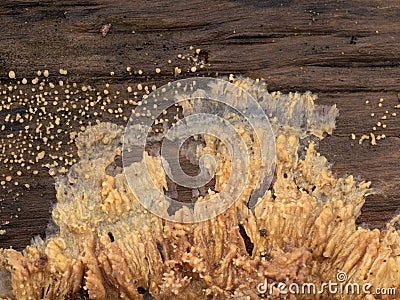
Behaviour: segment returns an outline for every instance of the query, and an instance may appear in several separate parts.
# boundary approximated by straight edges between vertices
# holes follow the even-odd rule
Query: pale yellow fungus
[[[364,140],[367,140],[371,137],[369,135],[365,135],[365,134],[361,136],[359,140],[359,144],[362,144]]]
[[[376,141],[374,133],[370,133],[371,140],[370,144],[371,142],[371,145],[376,145],[377,144]]]

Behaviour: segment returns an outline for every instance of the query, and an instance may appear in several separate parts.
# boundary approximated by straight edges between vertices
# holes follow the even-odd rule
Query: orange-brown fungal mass
[[[224,213],[210,220],[192,224],[175,223],[161,219],[145,210],[128,187],[124,174],[120,171],[110,175],[108,168],[121,153],[122,142],[122,129],[106,122],[90,128],[79,135],[76,142],[80,159],[68,173],[57,178],[57,194],[58,202],[53,211],[53,220],[60,227],[56,235],[48,237],[45,241],[38,240],[22,252],[3,248],[0,253],[1,275],[11,285],[3,287],[3,299],[74,299],[78,295],[100,300],[107,299],[257,299],[261,296],[256,286],[265,281],[291,283],[313,282],[317,284],[335,280],[339,270],[347,274],[346,282],[369,283],[373,287],[400,288],[400,233],[390,223],[384,230],[357,228],[355,223],[367,195],[370,191],[368,182],[357,182],[353,177],[337,178],[332,174],[328,161],[316,151],[314,141],[308,141],[304,152],[304,142],[312,134],[321,139],[324,133],[332,133],[337,112],[335,107],[319,107],[314,105],[315,97],[311,94],[268,94],[263,85],[247,79],[240,79],[234,83],[243,87],[262,103],[267,103],[271,113],[270,120],[276,136],[277,157],[276,164],[276,177],[270,189],[253,211],[245,204],[252,191],[244,190],[241,198]],[[159,157],[146,155],[150,170],[161,191],[167,184]],[[209,139],[205,139],[206,144],[199,152],[213,154],[222,168],[230,161],[225,160],[221,146]],[[227,172],[217,172],[215,194],[226,180]],[[265,298],[282,296],[277,289],[268,285],[267,290],[272,289],[273,295],[265,294]],[[254,159],[250,161],[252,170],[259,168],[258,161]],[[295,297],[310,299],[311,295],[300,295]],[[363,298],[366,294],[360,293],[352,298]],[[305,121],[296,126],[296,117]],[[327,293],[319,295],[320,299],[328,297]]]

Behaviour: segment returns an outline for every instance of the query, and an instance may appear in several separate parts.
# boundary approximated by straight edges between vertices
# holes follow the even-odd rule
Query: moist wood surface
[[[69,81],[100,85],[107,81],[119,86],[141,80],[161,85],[175,78],[171,71],[173,65],[179,63],[176,57],[179,53],[190,54],[189,45],[206,50],[210,66],[197,73],[204,75],[224,75],[232,73],[255,78],[262,77],[267,80],[269,91],[280,90],[285,92],[310,90],[319,95],[319,104],[337,104],[340,114],[334,134],[320,143],[320,150],[333,164],[333,169],[338,176],[353,174],[361,180],[371,180],[378,194],[367,197],[359,223],[372,228],[381,228],[400,210],[400,117],[392,117],[386,121],[387,128],[377,130],[387,136],[374,147],[367,141],[360,145],[349,137],[353,134],[369,134],[377,121],[370,114],[382,115],[386,111],[395,112],[394,106],[400,103],[400,4],[398,0],[388,1],[320,1],[316,4],[309,1],[258,1],[254,0],[220,1],[83,1],[0,1],[0,80],[4,83],[9,82],[8,71],[14,69],[18,77],[34,78],[34,71],[47,68],[55,80],[61,67],[67,69]],[[50,216],[51,205],[55,202],[54,180],[43,170],[38,176],[22,175],[18,181],[30,183],[31,187],[28,191],[22,186],[13,187],[12,192],[0,188],[1,222],[10,221],[8,225],[0,227],[8,232],[0,238],[0,246],[21,249],[37,234],[44,235]],[[144,76],[130,76],[125,72],[126,66],[144,70]],[[102,25],[111,23],[112,27],[105,38],[98,32]],[[1,162],[0,174],[7,174],[8,170]],[[159,75],[154,72],[155,64],[163,70]],[[384,98],[383,107],[378,107],[379,98]],[[168,59],[173,59],[172,66],[167,63]],[[0,127],[5,118],[1,114]],[[184,73],[180,78],[191,75]],[[109,76],[112,70],[116,76]],[[1,135],[10,134],[6,130]]]

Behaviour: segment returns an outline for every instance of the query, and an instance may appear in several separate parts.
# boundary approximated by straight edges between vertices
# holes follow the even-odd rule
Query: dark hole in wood
[[[162,244],[158,241],[156,241],[156,245],[161,257],[162,261],[165,262],[165,255],[164,250]]]
[[[254,244],[251,242],[250,238],[247,234],[244,228],[240,223],[239,225],[239,229],[240,235],[241,235],[243,239],[245,244],[246,251],[251,257],[254,248]]]
[[[108,236],[109,236],[111,242],[115,242],[113,241],[115,240],[113,234],[110,232],[108,232]]]

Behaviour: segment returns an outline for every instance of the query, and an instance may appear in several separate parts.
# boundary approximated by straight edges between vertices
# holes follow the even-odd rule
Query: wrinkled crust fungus
[[[105,123],[89,128],[76,139],[80,161],[73,166],[67,174],[56,177],[57,203],[53,211],[53,218],[59,229],[56,235],[48,237],[45,241],[38,239],[21,253],[11,249],[0,249],[0,292],[3,299],[230,299],[278,298],[283,295],[273,288],[275,295],[260,295],[257,286],[264,281],[292,283],[312,282],[317,285],[335,280],[339,270],[347,274],[347,282],[372,284],[372,288],[400,287],[400,244],[399,233],[390,222],[385,230],[356,228],[355,222],[360,213],[366,195],[371,192],[368,182],[356,182],[353,177],[335,178],[325,157],[316,152],[314,140],[323,138],[324,133],[331,134],[338,114],[336,107],[325,107],[314,105],[315,96],[310,93],[300,94],[267,93],[264,83],[241,78],[234,81],[254,96],[269,116],[276,138],[276,177],[270,189],[253,211],[248,208],[245,201],[253,191],[244,190],[241,198],[224,213],[210,220],[192,224],[175,223],[164,220],[145,210],[128,187],[124,173],[108,174],[107,169],[121,153],[123,130],[116,125]],[[160,190],[168,186],[159,157],[148,155],[146,158]],[[205,139],[205,146],[200,150],[213,155],[222,166],[229,162],[224,159],[222,146],[210,139]],[[227,179],[225,172],[217,172],[215,194]],[[252,171],[260,168],[254,158],[251,162]],[[311,295],[292,296],[300,298],[318,298]],[[330,296],[326,293],[317,296],[322,299]],[[361,298],[366,295],[362,293],[351,298]],[[366,299],[375,299],[370,294]],[[334,295],[339,299],[345,295]]]

